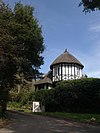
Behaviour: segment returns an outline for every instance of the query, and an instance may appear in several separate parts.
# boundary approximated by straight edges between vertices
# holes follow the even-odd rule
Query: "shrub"
[[[82,79],[67,81],[65,81],[58,83],[55,89],[56,94],[56,98],[55,100],[59,102],[60,105],[61,103],[63,110],[64,111],[79,111],[83,112],[94,111],[98,112],[100,111],[99,107],[100,103],[100,79],[90,78],[85,78],[87,79]]]
[[[100,79],[92,78],[88,78],[84,79],[81,79],[66,81],[59,82],[54,89],[50,90],[41,90],[36,92],[35,95],[36,100],[41,101],[41,103],[45,105],[46,111],[54,111],[71,112],[79,112],[98,113],[100,112],[100,107],[99,109],[100,103]]]
[[[45,105],[46,99],[46,97],[48,97],[49,90],[39,90],[35,92],[35,99],[36,101],[40,101],[42,105]]]

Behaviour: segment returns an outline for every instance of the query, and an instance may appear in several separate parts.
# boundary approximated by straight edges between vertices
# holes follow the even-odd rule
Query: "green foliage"
[[[79,120],[77,121],[92,123],[100,123],[100,114],[92,114],[82,113],[84,114],[80,113],[72,113],[58,112],[36,112],[33,114],[47,116],[51,117],[55,118],[53,117],[59,118],[68,119],[76,121]]]
[[[39,71],[38,71],[40,67],[43,63],[43,57],[40,55],[43,53],[44,49],[42,31],[38,21],[35,17],[34,14],[35,14],[34,9],[33,7],[26,5],[21,4],[20,2],[16,3],[13,10],[5,3],[1,1],[0,2],[0,94],[3,95],[4,92],[9,92],[7,91],[13,88],[15,83],[18,84],[23,84],[24,80],[29,80],[33,78],[33,77],[36,78],[39,73]],[[4,95],[4,97],[0,97],[0,104],[2,101],[3,100],[6,104],[5,97]],[[28,101],[26,100],[27,101],[22,101],[24,102]],[[5,95],[6,95],[6,93],[4,94]]]
[[[35,99],[36,101],[40,101],[41,103],[41,104],[45,105],[45,101],[46,97],[48,97],[49,90],[39,90],[35,92]]]
[[[66,81],[59,83],[58,84],[55,89],[56,94],[57,98],[56,96],[56,101],[58,101],[62,107],[64,109],[61,111],[81,111],[85,112],[84,111],[88,112],[89,111],[95,111],[99,112],[100,110],[99,111],[100,97],[100,79],[88,78],[84,79],[80,79],[78,80],[68,81],[66,83]]]
[[[32,104],[34,100],[35,97],[34,92],[35,94],[34,89],[35,88],[25,87],[23,88],[21,88],[20,91],[17,91],[16,87],[15,89],[10,91],[9,100],[9,102],[7,106],[8,106],[8,108],[22,111],[30,111],[28,112],[32,111]]]
[[[28,104],[32,104],[32,103],[34,100],[34,92],[35,94],[34,89],[28,88],[24,88],[20,90],[20,92],[15,91],[17,90],[14,91],[14,90],[10,92],[9,101],[13,102],[11,103],[15,102],[21,104],[19,105],[24,105],[30,103]]]
[[[6,80],[5,82],[6,84],[9,79],[8,76],[11,77],[13,77],[16,73],[20,75],[21,74],[23,74],[23,76],[25,79],[29,79],[33,75],[35,78],[39,68],[43,63],[43,58],[41,55],[41,54],[44,50],[43,40],[41,27],[40,27],[37,19],[33,16],[34,12],[34,8],[27,5],[24,6],[24,5],[20,3],[16,3],[14,8],[12,11],[9,6],[2,2],[0,2],[0,46],[0,50],[2,50],[2,54],[0,54],[0,58],[2,59],[2,64],[0,64],[0,72],[2,72],[2,74],[0,77],[0,81],[3,82],[4,82],[4,78]],[[10,80],[9,83],[9,84],[13,83],[14,80]],[[5,73],[6,73],[6,75],[2,75]]]
[[[29,103],[28,103],[24,105],[20,104],[22,103],[16,102],[8,102],[7,107],[12,110],[16,110],[24,112],[32,112],[32,102],[31,104]]]
[[[100,0],[81,0],[80,4],[79,5],[79,6],[83,5],[84,6],[84,10],[82,11],[89,12],[97,10],[100,10]]]
[[[84,79],[73,80],[67,81],[63,81],[58,83],[54,89],[50,90],[44,90],[37,92],[36,93],[36,100],[40,101],[45,105],[46,111],[50,111],[50,112],[54,111],[69,112],[84,112],[95,113],[93,112],[99,113],[100,111],[99,104],[100,106],[100,79],[90,78],[86,78]]]

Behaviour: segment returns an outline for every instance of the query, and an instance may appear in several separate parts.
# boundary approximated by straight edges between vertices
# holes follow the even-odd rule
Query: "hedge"
[[[51,112],[55,111],[66,112],[78,112],[95,113],[100,113],[100,79],[94,78],[84,78],[86,79],[81,79],[66,81],[59,82],[56,86],[56,87],[51,90],[41,90],[36,92],[35,97],[36,100],[41,101],[42,104],[46,106],[45,107],[46,111],[50,111]]]

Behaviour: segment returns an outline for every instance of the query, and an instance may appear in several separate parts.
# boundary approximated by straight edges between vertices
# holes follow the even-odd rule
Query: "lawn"
[[[89,114],[75,113],[69,113],[55,112],[35,112],[37,113],[33,113],[35,114],[48,116],[53,117],[60,118],[68,120],[72,120],[75,121],[73,120],[82,122],[95,123],[100,123],[100,114]]]
[[[59,118],[68,120],[77,121],[91,123],[99,123],[100,125],[100,114],[94,114],[80,113],[73,113],[59,112],[38,112],[34,113],[34,114],[47,116]],[[9,104],[8,109],[22,111],[20,112],[25,112],[32,113],[32,111],[29,107],[25,106],[22,107],[22,105],[20,108],[19,103],[17,106],[17,102],[16,104],[12,105],[14,104]]]

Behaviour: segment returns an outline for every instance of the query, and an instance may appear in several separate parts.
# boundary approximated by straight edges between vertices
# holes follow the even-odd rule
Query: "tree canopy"
[[[84,10],[82,11],[89,12],[97,10],[100,10],[100,0],[81,0],[80,4],[79,5],[79,6],[83,5],[84,6]]]
[[[16,79],[20,79],[22,77],[27,80],[33,77],[36,77],[37,74],[39,74],[39,70],[40,66],[44,63],[43,58],[41,55],[43,52],[45,48],[43,41],[42,31],[38,21],[35,16],[35,12],[34,7],[32,7],[28,5],[24,5],[19,2],[15,4],[14,9],[12,10],[9,5],[1,1],[0,2],[0,92],[2,88],[3,92],[5,89],[12,88],[16,80]],[[0,99],[1,100],[2,100],[1,96]]]

